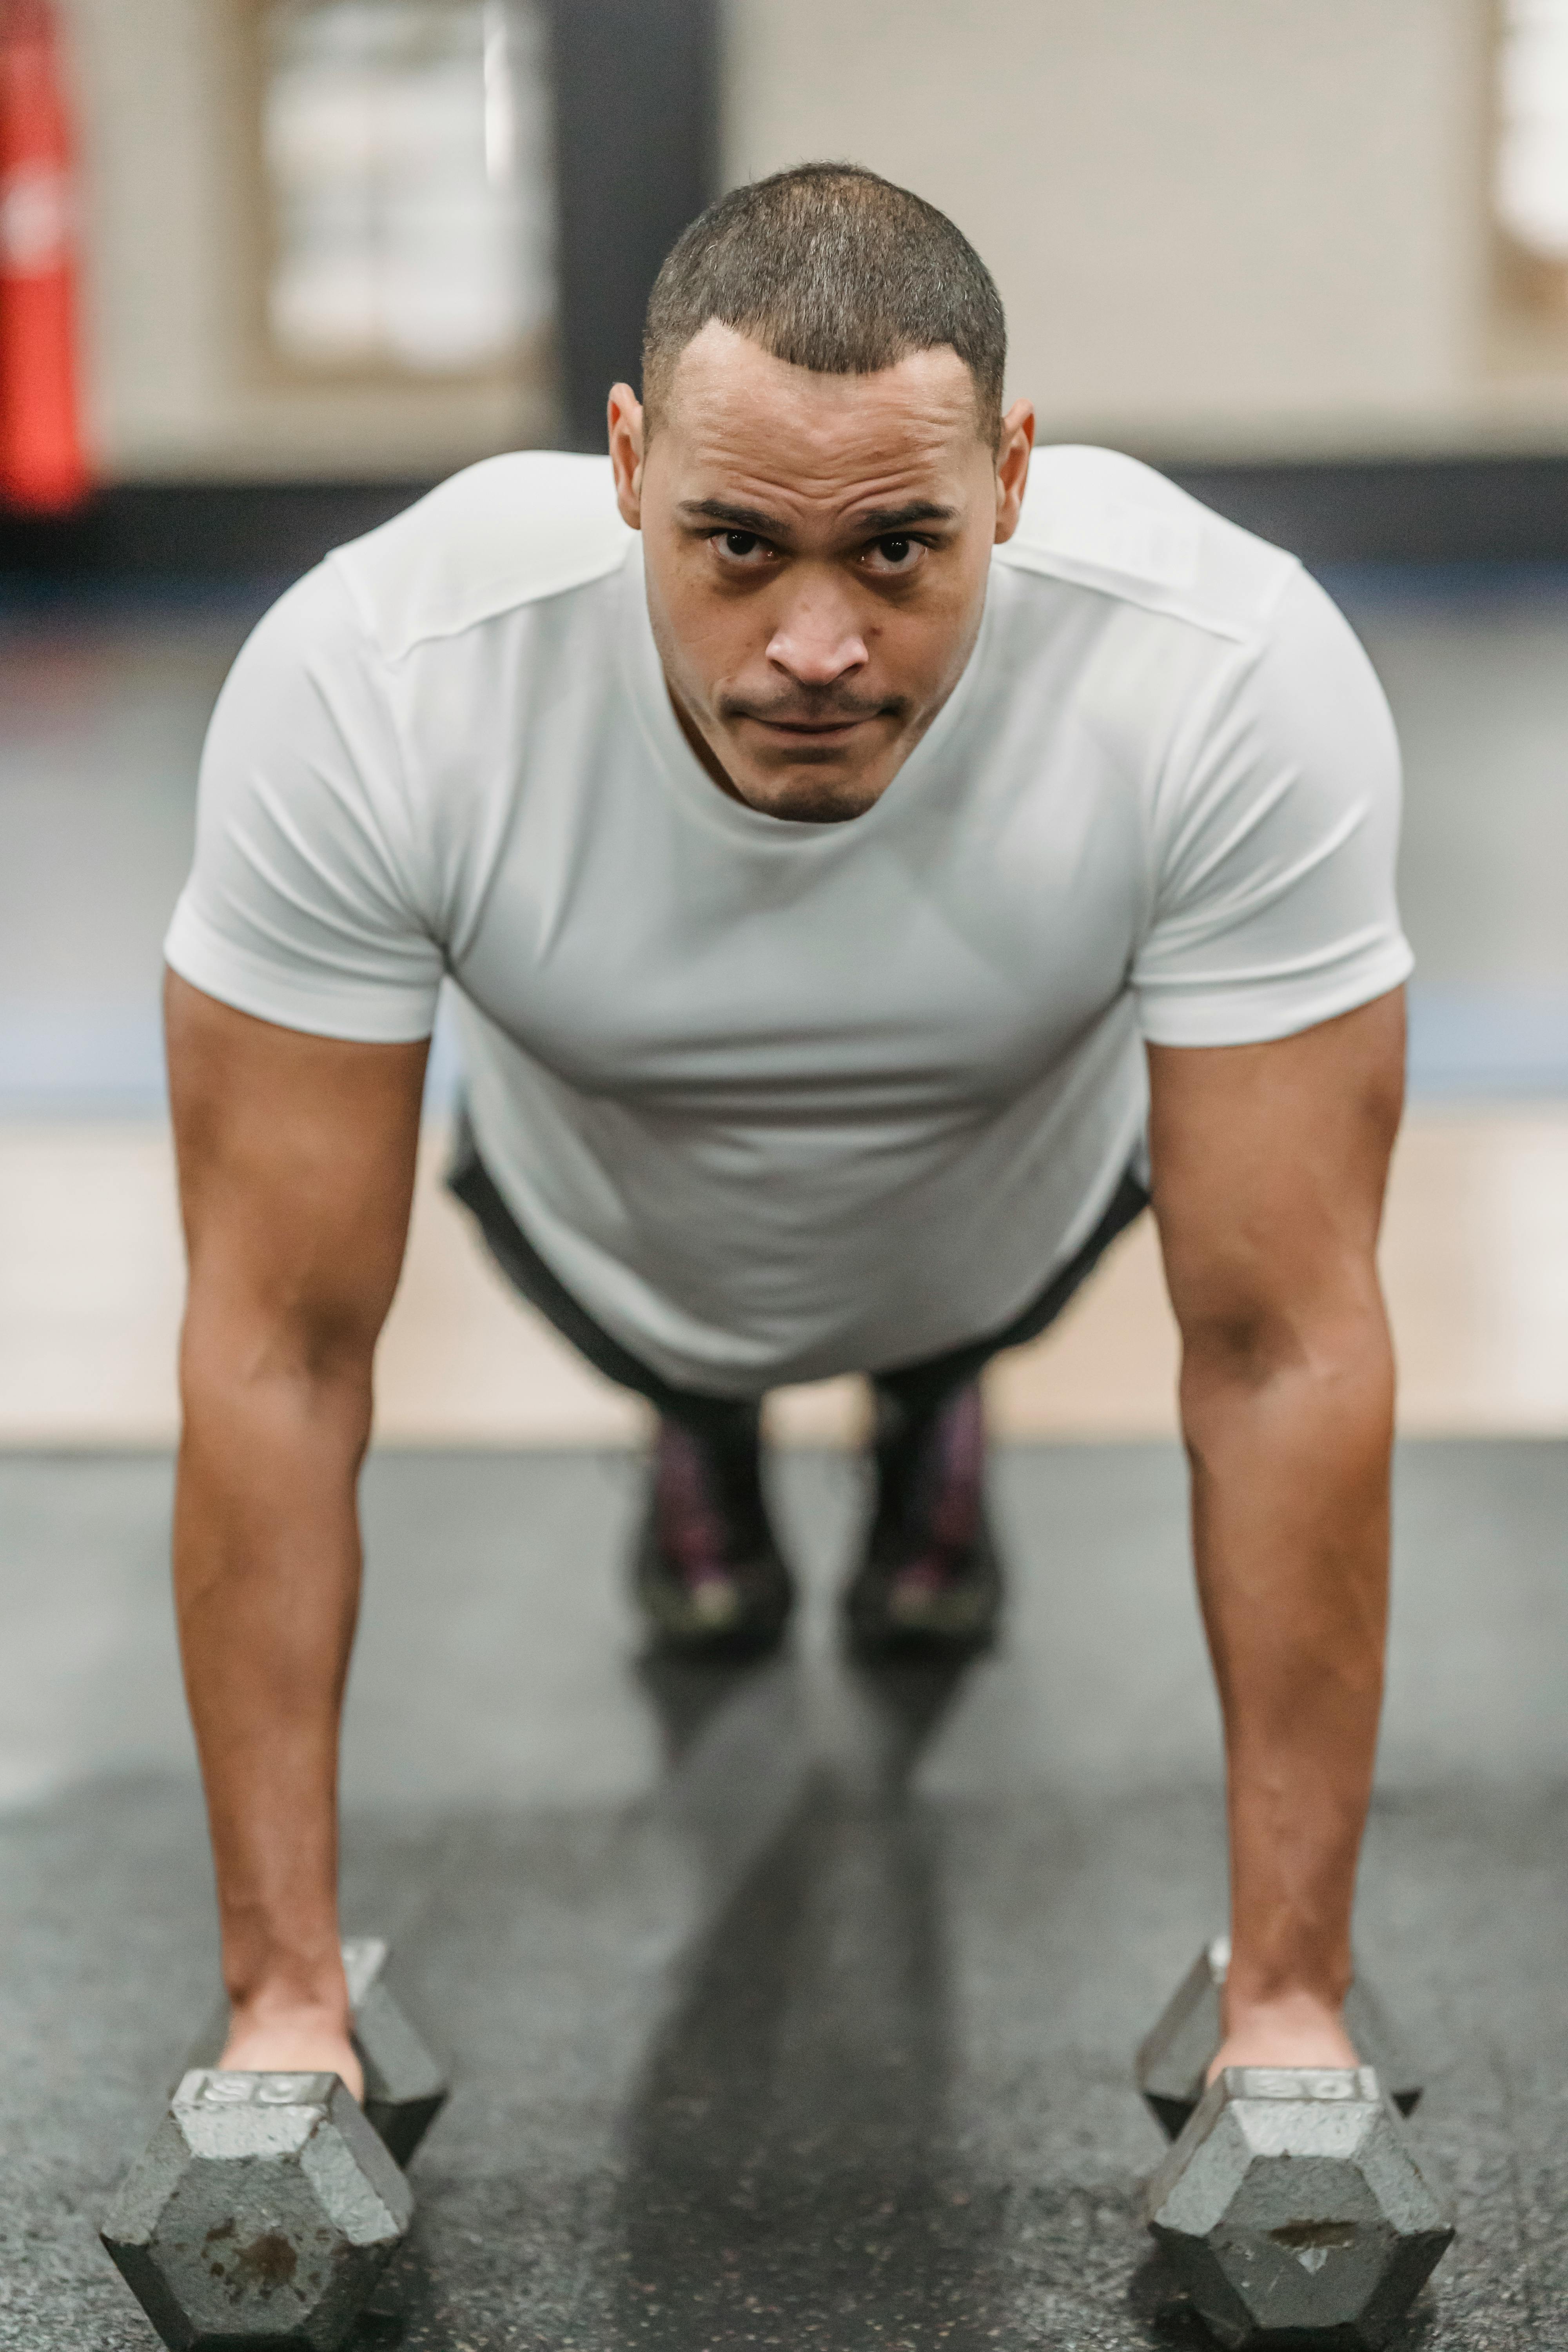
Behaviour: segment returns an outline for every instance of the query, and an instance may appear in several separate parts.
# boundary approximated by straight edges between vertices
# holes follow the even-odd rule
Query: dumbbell
[[[357,2051],[366,2076],[363,2109],[333,2074],[224,2072],[216,2066],[227,2032],[227,2008],[220,2006],[199,2038],[151,2143],[123,2180],[103,2225],[102,2241],[164,2343],[184,2352],[286,2342],[317,2352],[337,2352],[413,2217],[413,2199],[401,2169],[447,2096],[441,2072],[382,1980],[388,1946],[368,1937],[342,1945]]]
[[[1220,1992],[1228,1966],[1228,1943],[1221,1937],[1206,1947],[1137,2054],[1138,2086],[1173,2143],[1146,2188],[1144,2218],[1199,2315],[1223,2347],[1319,2340],[1367,2352],[1386,2343],[1453,2237],[1453,2227],[1415,2164],[1401,2125],[1421,2097],[1421,2084],[1398,2053],[1384,2011],[1363,1985],[1346,2007],[1346,2026],[1363,2055],[1382,2060],[1352,2069],[1230,2068],[1205,2088],[1205,2076],[1222,2039]]]
[[[1414,2161],[1395,2110],[1371,2066],[1352,2070],[1227,2068],[1207,2090],[1146,2187],[1143,2217],[1197,2314],[1226,2351],[1280,2341],[1373,2352],[1389,2342],[1455,2231]]]
[[[1223,2041],[1221,1997],[1230,1958],[1229,1937],[1217,1937],[1204,1948],[1138,2051],[1135,2064],[1137,2084],[1156,2121],[1171,2139],[1181,2132],[1204,2095],[1208,2070]],[[1373,2067],[1401,2116],[1408,2118],[1423,2096],[1418,2071],[1403,2047],[1384,2008],[1370,1986],[1357,1975],[1343,2010],[1346,2030],[1363,2062]]]

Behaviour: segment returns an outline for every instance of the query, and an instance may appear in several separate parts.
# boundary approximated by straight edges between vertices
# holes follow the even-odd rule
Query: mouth
[[[765,734],[782,741],[797,743],[805,747],[829,748],[847,741],[869,722],[869,714],[849,718],[820,720],[774,719],[753,716],[751,721]]]

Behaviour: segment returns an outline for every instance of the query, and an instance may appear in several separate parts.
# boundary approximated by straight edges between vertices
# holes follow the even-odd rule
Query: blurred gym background
[[[721,186],[812,155],[860,159],[945,206],[996,270],[1043,435],[1129,449],[1307,560],[1345,605],[1387,684],[1407,754],[1404,907],[1417,952],[1410,1115],[1394,1171],[1384,1258],[1402,1366],[1394,1646],[1357,1946],[1429,2069],[1421,2159],[1458,2190],[1461,2239],[1438,2275],[1433,2352],[1568,2342],[1563,1753],[1568,1367],[1568,0],[0,0],[0,2348],[147,2352],[153,2342],[90,2234],[216,1986],[211,1893],[171,1626],[167,1552],[182,1268],[157,1023],[161,939],[189,857],[198,751],[214,694],[247,627],[292,576],[458,466],[512,446],[598,446],[607,383],[635,372],[646,288],[678,229]],[[452,1067],[437,1051],[410,1256],[378,1365],[379,1448],[363,1481],[370,1577],[345,1737],[345,1921],[384,1936],[458,2092],[419,2163],[420,2229],[373,2340],[410,2352],[689,2352],[716,2345],[1152,2347],[1136,2189],[1156,2144],[1129,2085],[1129,2052],[1226,1907],[1217,1728],[1187,1572],[1172,1325],[1146,1220],[1050,1338],[994,1370],[1000,1450],[992,1489],[1015,1580],[1005,1643],[963,1681],[853,1675],[836,1654],[835,1587],[856,1541],[855,1389],[833,1382],[777,1399],[784,1527],[806,1596],[788,1654],[728,1679],[635,1659],[623,1565],[639,1509],[638,1416],[502,1295],[438,1186]]]
[[[188,858],[197,751],[209,703],[245,629],[288,579],[457,467],[511,446],[598,446],[607,383],[636,372],[639,315],[654,267],[679,228],[719,188],[805,156],[851,156],[915,186],[955,216],[998,274],[1013,329],[1011,390],[1036,396],[1044,438],[1103,441],[1152,460],[1225,511],[1302,553],[1350,610],[1393,698],[1408,759],[1405,912],[1416,948],[1412,1117],[1394,1185],[1386,1253],[1412,1431],[1568,1431],[1568,0],[0,0],[0,1444],[166,1445],[181,1283],[156,1020],[160,937]],[[413,1444],[624,1442],[637,1417],[500,1295],[435,1184],[450,1070],[438,1052],[414,1247],[382,1359],[381,1432]],[[1013,1434],[1127,1436],[1171,1430],[1173,1343],[1148,1234],[1131,1242],[1058,1338],[997,1371],[996,1413]],[[785,1435],[842,1438],[854,1401],[833,1384],[780,1401]]]

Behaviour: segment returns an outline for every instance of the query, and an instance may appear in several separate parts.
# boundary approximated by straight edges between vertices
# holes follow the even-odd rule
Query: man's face
[[[711,320],[681,354],[658,428],[645,450],[642,409],[626,385],[611,394],[610,436],[621,514],[643,533],[649,617],[677,714],[696,753],[720,787],[760,812],[793,821],[836,822],[863,814],[880,796],[958,682],[981,624],[992,546],[1016,529],[1033,435],[1033,413],[1021,402],[1007,416],[999,454],[981,438],[973,376],[951,347],[917,352],[875,375],[822,375],[777,360],[743,336]]]

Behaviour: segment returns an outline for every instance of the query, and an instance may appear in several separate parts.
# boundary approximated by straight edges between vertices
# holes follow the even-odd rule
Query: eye
[[[768,551],[768,544],[756,533],[740,530],[727,530],[710,535],[710,543],[716,544],[722,555],[732,562],[752,564]]]
[[[909,574],[917,568],[928,551],[927,543],[904,533],[887,534],[874,541],[868,552],[871,560],[871,568],[885,576]]]

